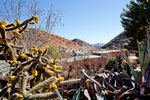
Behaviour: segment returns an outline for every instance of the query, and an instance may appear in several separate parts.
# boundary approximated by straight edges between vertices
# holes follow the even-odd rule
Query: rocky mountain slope
[[[79,39],[74,39],[71,41],[75,42],[81,46],[86,50],[91,50],[95,49],[93,46],[86,42]]]
[[[129,40],[125,35],[123,31],[122,33],[121,33],[114,38],[103,46],[100,48],[108,49],[112,49],[123,48],[128,45],[130,41]]]
[[[57,47],[61,47],[59,46],[66,48],[72,48],[76,50],[83,50],[85,49],[81,46],[77,44],[77,43],[67,39],[61,37],[56,35],[52,34],[36,29],[27,29],[23,34],[21,38],[22,38],[21,41],[21,43],[25,45],[25,47],[28,47],[28,49],[34,46],[38,46],[37,47],[45,45],[43,44],[47,44],[51,43],[57,46]]]

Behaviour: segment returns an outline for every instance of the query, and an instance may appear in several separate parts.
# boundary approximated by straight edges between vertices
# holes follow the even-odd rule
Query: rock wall
[[[130,52],[126,49],[118,50],[104,50],[106,49],[98,51],[91,52],[91,54],[97,55],[101,55],[112,56],[116,56],[114,57],[119,56],[123,56],[123,51],[127,56],[129,53]]]
[[[103,57],[95,58],[89,58],[81,60],[75,60],[72,62],[62,62],[61,64],[63,67],[63,75],[67,81],[67,79],[76,79],[81,77],[81,75],[80,70],[82,69],[86,69],[91,71],[95,73],[96,72],[98,72],[101,67],[106,65],[106,64],[108,60],[108,58],[104,56]]]

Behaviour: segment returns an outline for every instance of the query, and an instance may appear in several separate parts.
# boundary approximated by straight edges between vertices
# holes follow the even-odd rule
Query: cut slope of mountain
[[[93,47],[98,48],[102,47],[104,44],[105,43],[94,43],[96,44],[91,44]]]
[[[103,46],[100,48],[108,49],[112,49],[123,48],[128,45],[130,41],[129,40],[125,35],[125,33],[123,32],[121,33],[114,38]]]
[[[45,32],[38,29],[28,29],[23,33],[21,42],[27,47],[29,47],[28,49],[32,47],[33,46],[44,46],[42,45],[52,43],[58,47],[61,47],[59,46],[67,48],[72,48],[78,50],[84,50],[84,48],[76,43],[72,41],[61,37],[56,35]]]
[[[95,49],[93,46],[86,42],[79,39],[74,39],[71,41],[75,42],[84,48],[86,49],[84,50],[91,50]]]

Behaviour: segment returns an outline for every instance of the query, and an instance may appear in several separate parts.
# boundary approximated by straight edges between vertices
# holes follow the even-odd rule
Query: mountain
[[[95,49],[93,46],[86,42],[79,39],[74,39],[71,41],[75,42],[81,46],[86,50],[91,50]]]
[[[100,48],[108,49],[112,49],[123,48],[129,44],[130,42],[128,38],[126,37],[124,32],[121,33],[114,38],[103,46]]]
[[[72,48],[76,50],[84,50],[84,48],[83,47],[79,45],[75,42],[72,41],[56,35],[48,33],[44,31],[42,31],[38,29],[28,29],[24,31],[22,36],[21,39],[21,43],[25,45],[24,46],[29,50],[31,47],[35,46],[39,47],[44,45],[45,44],[49,44],[51,43],[55,45],[59,48],[62,47],[68,49],[68,48],[72,49]]]
[[[96,44],[91,44],[93,47],[98,48],[102,47],[104,44],[105,43],[94,43]]]

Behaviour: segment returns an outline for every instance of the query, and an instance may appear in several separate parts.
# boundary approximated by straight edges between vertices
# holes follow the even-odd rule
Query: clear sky
[[[130,0],[39,0],[40,2],[40,7],[45,9],[46,8],[50,8],[50,7],[53,2],[54,8],[59,9],[60,9],[63,11],[62,16],[63,14],[62,23],[65,25],[63,26],[60,25],[55,28],[54,33],[55,34],[60,36],[71,40],[75,38],[78,38],[89,43],[106,43],[123,31],[123,29],[120,20],[121,20],[120,17],[121,12],[123,12],[123,8],[126,8],[126,4],[129,3]]]

